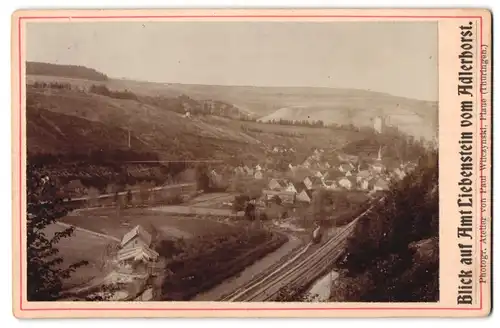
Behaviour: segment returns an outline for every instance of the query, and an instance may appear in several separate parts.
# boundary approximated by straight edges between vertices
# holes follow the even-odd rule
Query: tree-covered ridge
[[[88,68],[83,66],[71,65],[63,65],[47,63],[37,62],[26,62],[26,74],[31,75],[35,75],[56,76],[72,78],[92,80],[99,81],[105,81],[109,78],[104,74],[94,69]]]

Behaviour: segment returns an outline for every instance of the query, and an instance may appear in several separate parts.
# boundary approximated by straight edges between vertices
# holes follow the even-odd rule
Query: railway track
[[[284,259],[279,261],[273,265],[265,271],[255,277],[254,279],[231,293],[224,296],[219,301],[233,301],[240,298],[252,288],[258,284],[266,281],[270,277],[279,272],[284,268],[301,256],[310,248],[312,244],[310,243],[305,246],[294,249],[291,253],[284,257]]]
[[[359,219],[371,211],[375,205],[373,205],[357,217],[347,225],[338,233],[311,253],[307,254],[314,246],[310,243],[294,252],[292,256],[283,263],[278,264],[270,270],[254,279],[254,280],[230,294],[222,298],[221,301],[252,301],[256,302],[271,301],[275,300],[278,296],[281,289],[286,286],[296,286],[301,287],[306,285],[320,276],[332,264],[340,257],[345,247],[345,242],[354,229]],[[384,198],[378,201],[382,202]]]

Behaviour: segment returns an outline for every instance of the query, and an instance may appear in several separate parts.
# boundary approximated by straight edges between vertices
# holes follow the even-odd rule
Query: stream
[[[307,296],[311,297],[313,301],[318,302],[326,302],[330,299],[332,285],[335,280],[339,277],[339,273],[333,270],[317,280],[312,286],[306,293],[306,297]]]

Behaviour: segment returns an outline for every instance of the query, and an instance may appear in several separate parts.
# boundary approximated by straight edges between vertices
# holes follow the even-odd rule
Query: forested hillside
[[[73,78],[100,81],[105,81],[109,78],[104,74],[94,69],[88,68],[83,66],[69,65],[63,65],[47,63],[35,62],[26,62],[26,75],[36,75],[53,76]]]
[[[345,257],[338,263],[342,271],[341,276],[332,287],[332,301],[361,302],[434,302],[439,300],[439,208],[438,163],[437,152],[423,155],[414,172],[401,181],[394,184],[385,196],[385,201],[358,222],[353,235],[349,238]]]

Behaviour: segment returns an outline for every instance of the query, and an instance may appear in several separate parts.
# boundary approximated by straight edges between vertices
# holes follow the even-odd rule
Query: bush
[[[159,247],[159,253],[167,259],[166,271],[172,272],[165,277],[162,287],[162,300],[184,301],[214,286],[242,270],[247,266],[271,251],[276,249],[286,242],[287,238],[282,235],[277,235],[264,230],[247,229],[249,230],[236,229],[232,232],[223,234],[209,234],[193,239],[178,241],[174,243],[166,242]]]
[[[41,176],[33,166],[28,163],[27,174],[27,221],[26,225],[27,241],[27,300],[32,301],[54,301],[59,299],[63,292],[63,282],[67,279],[79,268],[89,264],[85,261],[73,263],[66,266],[62,257],[58,256],[59,252],[57,245],[61,239],[72,237],[75,227],[68,228],[54,234],[53,238],[48,238],[44,232],[45,228],[53,224],[60,218],[66,215],[67,211],[58,195],[58,189],[54,181],[49,177]]]

